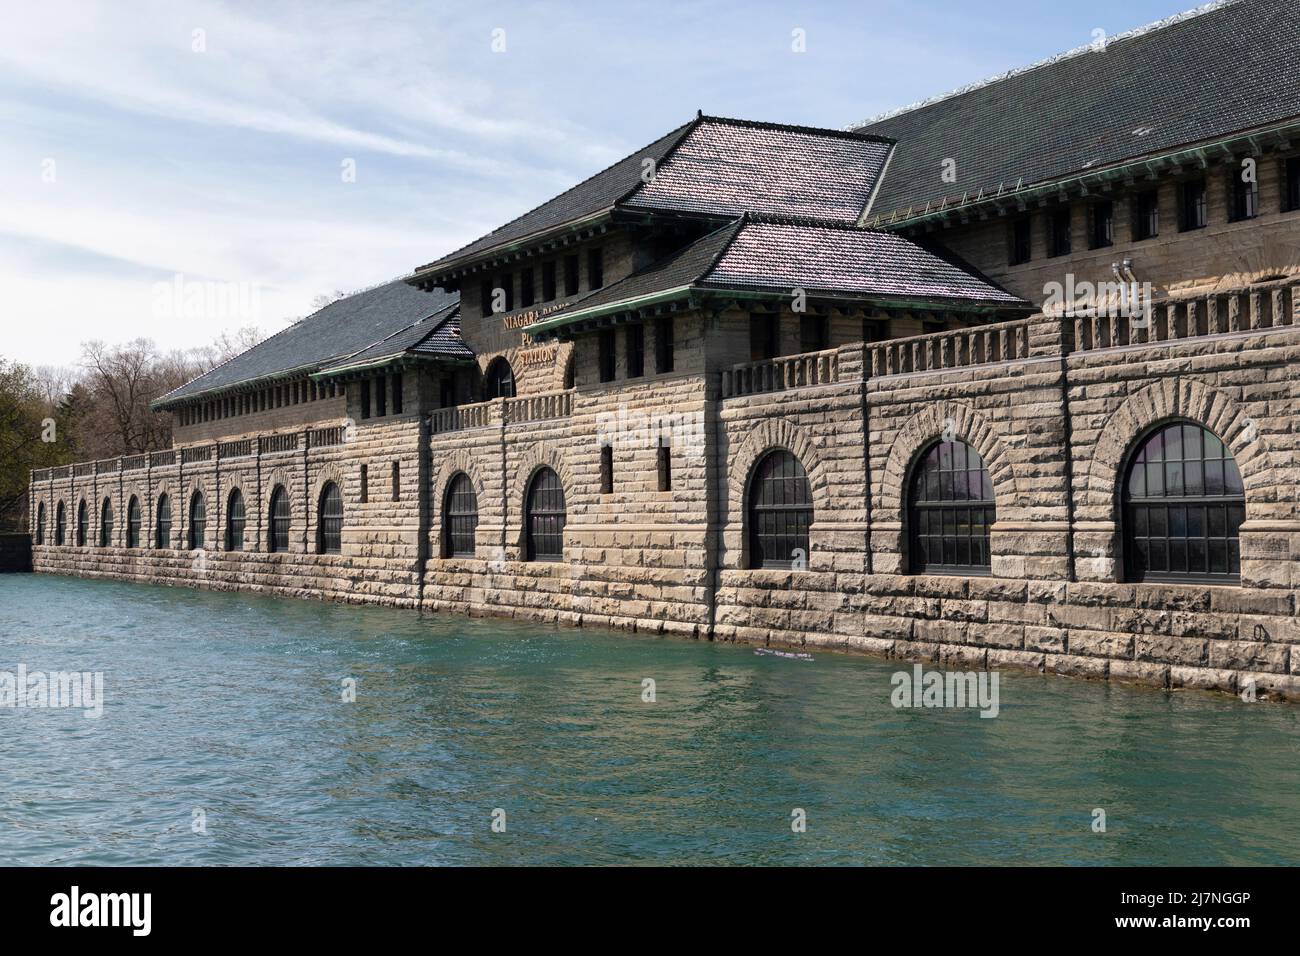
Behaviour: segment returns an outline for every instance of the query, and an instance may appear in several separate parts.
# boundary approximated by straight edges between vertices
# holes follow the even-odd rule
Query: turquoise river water
[[[1300,707],[1023,674],[1001,675],[999,716],[988,720],[972,709],[894,709],[890,675],[908,665],[822,652],[808,662],[756,654],[752,647],[253,596],[29,575],[0,576],[0,672],[103,672],[103,716],[88,720],[81,710],[0,706],[0,864],[1223,864],[1300,863]],[[1106,811],[1106,832],[1094,832],[1094,808]],[[355,680],[356,701],[343,701],[346,680]],[[654,702],[642,699],[645,679],[654,680]],[[803,833],[791,826],[797,809],[807,818]]]

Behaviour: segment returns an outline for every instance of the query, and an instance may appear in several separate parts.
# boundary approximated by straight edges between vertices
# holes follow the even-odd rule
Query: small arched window
[[[83,500],[78,503],[76,530],[76,545],[80,547],[85,547],[87,540],[87,526],[88,522],[87,503]]]
[[[240,490],[236,488],[231,491],[228,501],[227,513],[226,550],[233,552],[242,551],[244,547],[244,540],[246,520],[244,499]]]
[[[283,553],[289,551],[290,517],[290,505],[287,490],[283,485],[277,485],[272,492],[269,511],[270,521],[268,540],[268,550],[273,553]]]
[[[141,516],[141,509],[139,499],[134,495],[129,499],[128,506],[126,537],[126,547],[130,549],[140,548]]]
[[[44,502],[38,504],[38,510],[36,530],[36,545],[44,545],[45,541],[45,533],[46,511]]]
[[[201,491],[195,491],[190,501],[189,516],[188,544],[189,550],[203,550],[206,532],[206,504],[204,496]]]
[[[114,514],[111,499],[105,498],[101,506],[99,547],[111,547],[113,543]]]
[[[462,472],[453,477],[449,483],[445,498],[443,523],[444,533],[443,557],[475,557],[475,535],[478,518],[476,496],[472,483],[467,475]]]
[[[172,517],[170,499],[168,495],[164,493],[158,498],[156,523],[155,544],[156,549],[170,549],[172,545],[171,537],[172,533]]]
[[[502,398],[511,398],[515,396],[515,381],[512,369],[508,361],[503,357],[498,357],[492,361],[488,368],[485,379],[485,398],[489,399]]]
[[[1240,528],[1245,519],[1244,487],[1235,458],[1215,434],[1195,423],[1179,421],[1160,426],[1139,441],[1127,467],[1122,491],[1126,578],[1132,581],[1177,581],[1200,580],[1231,582],[1240,579]]]
[[[533,477],[528,487],[525,509],[525,559],[532,561],[559,561],[563,559],[563,532],[566,521],[566,512],[564,491],[558,475],[550,467],[542,467]]]
[[[981,455],[966,443],[957,440],[935,442],[923,452],[915,465],[909,491],[907,520],[909,533],[910,570],[914,573],[985,573],[991,567],[990,530],[995,521],[996,511],[992,482]]]
[[[338,485],[332,481],[327,483],[322,490],[318,509],[317,552],[321,554],[340,554],[342,550],[343,506],[342,495]]]
[[[64,546],[66,542],[66,510],[64,502],[60,501],[57,506],[56,511],[55,542],[56,546]]]
[[[806,569],[810,547],[809,531],[813,518],[812,498],[808,480],[801,462],[787,450],[777,449],[766,453],[756,465],[749,484],[746,513],[748,528],[750,568],[791,568],[797,564]]]

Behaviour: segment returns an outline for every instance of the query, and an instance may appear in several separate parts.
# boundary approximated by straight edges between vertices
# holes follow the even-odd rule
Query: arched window
[[[449,483],[445,498],[443,520],[444,534],[443,557],[475,557],[475,535],[478,518],[476,495],[469,477],[462,472],[453,477]]]
[[[1126,577],[1132,581],[1238,580],[1240,573],[1239,529],[1245,518],[1244,486],[1233,456],[1214,433],[1191,422],[1172,422],[1159,427],[1138,441],[1126,471],[1122,490]]]
[[[83,548],[86,544],[87,538],[87,526],[88,522],[87,509],[87,503],[83,500],[78,504],[76,531],[76,545]]]
[[[340,554],[343,522],[343,501],[341,492],[337,484],[331,481],[324,486],[321,493],[318,511],[317,544],[317,554]]]
[[[961,441],[940,441],[931,445],[922,453],[914,467],[908,501],[910,570],[914,573],[986,573],[991,564],[989,531],[995,520],[995,503],[992,483],[984,461],[977,451]]]
[[[268,550],[274,553],[283,553],[288,551],[289,547],[290,517],[290,505],[287,491],[283,485],[277,485],[272,492],[269,511],[270,515],[270,525],[268,539]]]
[[[813,510],[810,486],[802,463],[792,454],[782,448],[766,453],[755,466],[748,488],[746,515],[748,527],[749,557],[748,566],[752,568],[789,568],[798,563],[806,569],[809,552],[809,529],[813,519]]]
[[[44,502],[38,504],[38,510],[36,530],[36,545],[44,545],[45,532],[46,510]]]
[[[64,502],[60,501],[57,506],[56,511],[55,540],[55,546],[62,546],[65,544],[66,532],[66,511]]]
[[[159,498],[157,508],[155,546],[158,549],[171,549],[172,518],[170,500],[168,494],[162,494]]]
[[[535,474],[530,483],[526,497],[525,514],[525,560],[560,561],[563,557],[563,531],[566,521],[565,496],[559,477],[551,468],[543,467]]]
[[[575,358],[574,353],[571,349],[565,365],[563,379],[563,389],[570,389],[574,387],[575,381]]]
[[[515,396],[515,382],[512,369],[505,357],[498,357],[489,365],[485,378],[485,398],[489,399],[500,398],[510,398]]]
[[[201,491],[195,491],[191,499],[189,511],[189,519],[188,542],[189,550],[203,550],[206,532],[206,506],[205,499]]]
[[[244,547],[244,537],[246,521],[244,500],[240,491],[237,487],[231,491],[228,501],[227,514],[226,543],[226,550],[231,552],[242,551]]]
[[[130,549],[140,548],[141,508],[138,498],[134,495],[129,499],[128,508],[126,538],[126,547]]]
[[[111,547],[113,543],[114,514],[111,499],[105,498],[101,507],[101,513],[99,543],[99,547]]]

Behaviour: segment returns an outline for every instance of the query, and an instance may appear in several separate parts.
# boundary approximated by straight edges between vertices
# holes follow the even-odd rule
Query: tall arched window
[[[111,547],[113,543],[113,536],[114,514],[111,499],[105,498],[101,506],[101,514],[99,540],[99,547]]]
[[[983,459],[975,449],[960,441],[941,441],[933,444],[923,452],[915,465],[909,491],[907,520],[909,533],[910,570],[914,573],[983,573],[991,567],[989,531],[996,518],[993,485]]]
[[[1239,529],[1245,518],[1244,486],[1234,457],[1217,436],[1200,425],[1189,422],[1174,422],[1161,425],[1138,442],[1126,470],[1122,493],[1126,577],[1133,581],[1238,580],[1240,573]]]
[[[134,495],[129,499],[128,506],[126,537],[126,547],[130,549],[140,548],[141,510],[139,499]]]
[[[156,549],[170,549],[172,545],[171,537],[172,531],[172,517],[170,499],[168,495],[164,493],[158,498],[156,524],[155,545]]]
[[[270,517],[270,523],[268,539],[268,550],[274,553],[283,553],[288,551],[289,547],[290,517],[290,503],[286,488],[282,485],[277,485],[272,492],[269,511]]]
[[[787,450],[775,449],[764,455],[755,466],[748,488],[746,514],[749,550],[748,566],[752,568],[789,568],[797,564],[806,569],[810,547],[809,531],[813,518],[812,498],[808,480],[801,462]]]
[[[508,361],[503,357],[498,357],[489,365],[485,378],[485,395],[486,399],[503,398],[510,398],[515,396],[515,382],[512,369]]]
[[[317,552],[321,554],[340,554],[343,522],[343,499],[338,485],[332,481],[327,483],[322,490],[318,509]]]
[[[204,544],[206,532],[206,504],[205,499],[201,491],[195,491],[190,501],[189,516],[188,545],[190,550],[200,550],[204,548]]]
[[[237,488],[231,491],[228,501],[227,514],[226,543],[226,550],[231,552],[242,551],[244,547],[244,537],[246,521],[244,500],[241,491]]]
[[[60,501],[56,508],[55,541],[55,546],[64,546],[66,537],[66,509],[63,501]]]
[[[87,540],[87,527],[88,523],[87,504],[85,500],[81,500],[78,505],[76,531],[76,545],[80,547],[85,547]]]
[[[475,557],[475,535],[478,518],[476,495],[469,477],[463,472],[453,477],[449,483],[445,498],[443,520],[444,534],[443,557]]]
[[[543,466],[533,477],[528,488],[525,507],[525,560],[558,561],[563,560],[563,531],[566,521],[565,495],[559,477],[554,470]]]
[[[42,501],[38,506],[38,510],[36,530],[36,545],[44,545],[45,541],[45,533],[46,511],[45,505]]]

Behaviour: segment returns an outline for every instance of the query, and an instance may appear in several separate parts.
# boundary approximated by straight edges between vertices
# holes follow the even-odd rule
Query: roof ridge
[[[657,175],[659,169],[666,166],[676,152],[705,119],[701,110],[695,117],[678,129],[686,129],[663,154],[661,158],[654,164],[654,174]],[[629,201],[649,183],[642,177],[638,178],[637,183],[618,197],[612,205],[615,209]]]
[[[486,233],[441,256],[416,268],[411,275],[422,272],[439,262],[453,258],[458,254],[498,232],[536,212],[546,206],[575,191],[651,146],[675,135],[681,134],[671,148],[675,148],[687,129],[700,121],[696,117],[639,148],[628,153],[570,187],[554,195]]]
[[[845,131],[856,131],[869,126],[989,87],[1003,81],[1041,69],[1098,50],[1097,41],[1052,55],[1029,65],[1015,68],[957,88],[948,92],[923,99],[907,105],[889,110],[847,126]],[[1241,0],[1212,0],[1201,5],[1104,39],[1103,51],[1111,45],[1171,27],[1190,20],[1245,1]]]
[[[745,216],[749,222],[757,224],[780,225],[827,228],[853,232],[888,234],[892,234],[887,230],[861,225],[856,222],[851,222],[814,216],[801,216],[784,214],[747,212]]]
[[[702,114],[697,117],[697,122],[715,122],[739,127],[786,131],[894,144],[898,141],[894,138],[872,133],[867,133],[851,127],[840,128],[820,127],[798,124],[790,124]]]
[[[459,298],[457,301],[444,306],[421,318],[349,353],[331,360],[332,363],[347,360],[379,346],[397,336],[410,331],[420,324],[430,321],[442,313],[459,308]],[[432,335],[451,316],[447,315],[427,334]],[[424,341],[427,335],[419,341]]]

